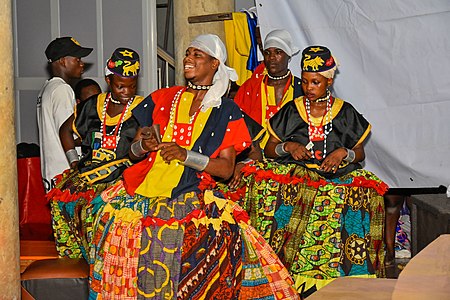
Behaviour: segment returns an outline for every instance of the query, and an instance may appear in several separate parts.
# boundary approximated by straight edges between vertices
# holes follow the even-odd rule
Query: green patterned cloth
[[[242,185],[240,191],[242,196],[238,202],[249,214],[251,223],[268,242],[288,269],[299,292],[306,296],[341,276],[384,277],[384,246],[383,242],[384,208],[383,194],[388,187],[371,172],[359,168],[339,178],[327,180],[316,173],[301,166],[292,164],[285,165],[267,161],[244,167]],[[232,198],[233,192],[224,186],[218,186],[224,193]],[[234,195],[235,200],[240,198]]]

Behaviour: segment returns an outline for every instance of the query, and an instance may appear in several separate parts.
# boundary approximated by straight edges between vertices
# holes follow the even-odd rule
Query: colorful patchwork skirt
[[[68,170],[58,176],[55,188],[48,192],[46,197],[50,203],[52,218],[52,223],[57,250],[61,257],[79,258],[83,257],[87,260],[87,252],[90,247],[92,239],[92,229],[93,215],[92,210],[96,208],[91,205],[91,200],[93,199],[108,187],[114,184],[117,180],[107,183],[90,184],[77,170]]]
[[[300,294],[305,297],[324,286],[339,276],[384,277],[384,203],[383,196],[388,186],[370,172],[360,169],[333,180],[327,180],[316,173],[298,165],[283,165],[271,161],[244,166],[243,185],[234,192],[223,186],[218,187],[228,198],[238,202],[250,217],[250,223],[268,242],[290,273]]]
[[[94,211],[93,242],[89,255],[91,268],[90,275],[90,299],[300,299],[289,274],[267,243],[249,223],[248,215],[237,203],[224,199],[223,195],[207,190],[202,193],[186,193],[174,199],[163,197],[148,198],[139,195],[131,196],[126,193],[122,182],[118,182],[92,201],[92,205],[100,208]],[[99,201],[105,204],[98,206]]]

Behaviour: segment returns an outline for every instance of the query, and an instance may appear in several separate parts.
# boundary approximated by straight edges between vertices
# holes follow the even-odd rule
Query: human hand
[[[339,148],[328,154],[321,164],[320,169],[325,172],[329,172],[336,173],[340,165],[347,154],[347,150],[344,148]]]
[[[296,142],[286,142],[284,146],[284,150],[290,153],[292,157],[296,160],[309,160],[312,156],[311,152],[306,147],[306,146]]]
[[[144,137],[141,141],[141,144],[144,150],[149,151],[156,151],[158,150],[158,146],[159,144],[157,140],[154,136],[149,136],[144,139]]]
[[[157,150],[161,150],[160,153],[161,156],[166,163],[171,163],[169,162],[176,159],[182,162],[186,161],[187,154],[187,150],[184,148],[173,142],[164,142],[162,143],[161,143],[156,146]]]
[[[154,124],[150,127],[146,126],[142,128],[141,133],[141,138],[145,140],[146,139],[153,138],[151,137],[155,138],[158,144],[161,143],[161,139],[160,126],[159,124]]]
[[[71,164],[70,162],[70,168],[72,169],[76,169],[77,166],[79,162],[77,159],[75,162],[74,160]]]
[[[240,184],[242,176],[241,171],[242,169],[245,165],[245,163],[240,162],[236,164],[233,176],[230,182],[229,183],[230,188],[233,190]]]

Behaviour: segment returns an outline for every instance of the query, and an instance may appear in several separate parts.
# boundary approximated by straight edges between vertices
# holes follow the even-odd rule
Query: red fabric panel
[[[40,157],[30,157],[17,159],[18,181],[19,211],[19,221],[21,232],[21,238],[25,238],[25,234],[27,239],[47,239],[52,236],[50,205],[45,198],[45,191],[41,174],[40,161]],[[36,232],[33,232],[33,227],[36,227]]]

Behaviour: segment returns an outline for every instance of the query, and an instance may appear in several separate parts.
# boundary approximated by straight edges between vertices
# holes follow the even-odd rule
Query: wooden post
[[[218,22],[198,23],[189,24],[188,17],[191,17],[216,14],[221,15],[234,11],[234,0],[211,0],[207,1],[201,0],[174,0],[174,28],[175,54],[175,68],[176,72],[175,81],[177,85],[184,85],[185,83],[183,72],[182,61],[185,55],[185,52],[188,45],[196,35],[210,33],[218,35],[225,44],[224,26],[223,21]]]
[[[2,287],[0,299],[20,299],[20,262],[19,239],[18,199],[17,184],[16,149],[14,118],[15,106],[14,88],[13,45],[11,6],[12,1],[4,0],[0,0],[0,39],[2,42],[0,45],[0,56],[2,59],[2,72],[0,72],[0,168],[0,264],[0,280]]]

